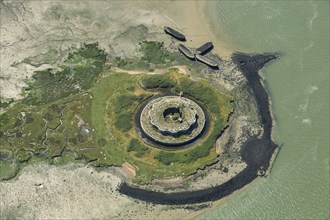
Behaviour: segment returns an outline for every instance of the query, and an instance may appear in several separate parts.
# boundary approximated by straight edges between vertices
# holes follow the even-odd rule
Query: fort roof
[[[187,98],[179,96],[164,96],[151,100],[143,109],[140,116],[140,122],[142,130],[146,136],[152,139],[152,140],[162,144],[175,146],[183,145],[196,139],[200,135],[204,128],[205,124],[205,115],[203,109],[195,102]]]

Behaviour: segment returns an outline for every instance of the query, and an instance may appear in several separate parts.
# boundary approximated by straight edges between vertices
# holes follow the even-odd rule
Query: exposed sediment
[[[152,191],[144,189],[133,187],[124,182],[118,188],[119,192],[137,199],[158,204],[184,204],[197,203],[209,201],[214,201],[222,198],[250,183],[259,176],[264,174],[269,167],[271,158],[277,146],[271,139],[272,124],[273,124],[270,110],[268,94],[261,82],[261,78],[258,72],[266,63],[278,58],[278,56],[271,54],[257,55],[251,56],[240,53],[235,53],[232,58],[237,67],[243,74],[247,80],[247,85],[252,89],[252,94],[255,98],[259,115],[259,122],[263,128],[264,131],[261,137],[251,137],[243,143],[240,153],[244,162],[246,162],[247,166],[244,170],[228,181],[220,185],[200,190],[192,191],[168,193]]]

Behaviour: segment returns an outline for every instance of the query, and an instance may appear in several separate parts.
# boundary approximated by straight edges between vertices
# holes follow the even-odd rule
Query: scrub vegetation
[[[33,81],[28,82],[29,86],[25,88],[26,98],[23,103],[34,105],[49,103],[76,93],[83,90],[89,89],[98,76],[102,71],[105,63],[106,55],[102,50],[98,48],[98,44],[85,44],[78,52],[70,53],[67,59],[59,69],[48,69],[43,71],[39,71],[35,73]]]
[[[142,54],[141,60],[147,63],[151,63],[161,65],[173,62],[175,58],[174,54],[167,51],[164,47],[163,43],[159,42],[151,41],[142,41],[140,44],[140,51]]]
[[[149,183],[152,179],[167,176],[187,175],[196,171],[196,169],[217,161],[217,156],[214,145],[219,134],[226,125],[226,122],[232,109],[230,97],[221,93],[214,88],[206,81],[201,81],[195,82],[185,75],[178,73],[177,69],[170,69],[167,74],[157,75],[144,75],[146,76],[135,75],[131,77],[139,81],[143,88],[135,86],[133,91],[129,90],[133,85],[126,84],[118,90],[118,95],[112,94],[117,97],[108,103],[112,103],[108,116],[108,124],[119,143],[127,147],[128,156],[125,160],[138,167],[137,176],[135,181],[139,183]],[[173,93],[186,95],[194,98],[204,103],[209,112],[211,118],[210,123],[210,132],[195,146],[175,151],[168,151],[152,147],[138,140],[139,137],[134,128],[122,130],[122,127],[127,125],[120,125],[115,122],[123,114],[121,109],[125,109],[129,113],[130,109],[134,109],[144,100],[152,94],[159,92],[158,89],[170,89]],[[126,123],[132,122],[127,118]],[[132,96],[132,94],[139,94],[139,96]],[[149,169],[151,164],[154,169]],[[124,102],[117,102],[122,99]],[[124,73],[119,76],[123,77]]]
[[[140,143],[138,140],[133,138],[133,139],[130,140],[127,150],[128,152],[132,152],[133,151],[137,157],[141,157],[145,155],[150,149],[146,146],[145,145]]]
[[[132,69],[140,69],[145,70],[151,72],[156,68],[160,68],[169,67],[176,65],[188,65],[192,67],[192,69],[197,71],[204,66],[198,62],[192,62],[180,54],[171,52],[165,49],[163,42],[151,41],[146,40],[139,43],[139,50],[140,58],[138,59],[119,57],[114,58],[114,64],[119,67],[125,69],[131,70]]]
[[[217,136],[226,125],[227,118],[232,110],[230,97],[221,93],[211,86],[208,81],[193,81],[187,76],[179,73],[177,69],[170,69],[167,74],[155,75],[132,75],[125,73],[115,73],[104,68],[106,55],[96,44],[87,44],[77,51],[70,54],[60,69],[51,69],[36,73],[33,80],[25,90],[26,98],[19,102],[5,112],[0,115],[0,180],[13,178],[22,166],[40,161],[45,161],[58,165],[75,162],[89,162],[99,167],[112,165],[121,166],[125,161],[138,168],[134,182],[144,184],[149,182],[156,178],[186,175],[193,173],[198,169],[217,160],[217,156],[214,145]],[[210,130],[196,146],[174,151],[168,151],[152,147],[141,141],[133,123],[134,113],[140,103],[157,93],[159,89],[169,89],[174,93],[192,97],[204,103],[210,114]],[[162,51],[163,45],[143,42],[142,50],[150,50],[155,47]],[[154,58],[171,60],[166,51],[164,56],[157,55],[160,51],[155,51]],[[152,57],[145,56],[145,62],[155,62]]]
[[[174,87],[175,86],[175,82],[171,79],[169,74],[164,74],[166,75],[161,75],[151,76],[145,77],[141,82],[142,86],[147,89],[152,89],[165,88],[169,89]]]
[[[206,157],[213,153],[212,149],[218,135],[225,126],[228,117],[232,109],[230,102],[230,97],[224,95],[212,88],[207,81],[196,82],[182,75],[181,76],[172,71],[172,73],[164,75],[160,77],[156,76],[146,77],[142,80],[142,84],[147,88],[171,88],[175,92],[192,97],[203,103],[207,108],[211,114],[212,119],[211,121],[212,125],[210,129],[211,131],[207,138],[200,144],[195,147],[185,150],[173,153],[174,152],[160,151],[155,155],[155,159],[166,165],[169,165],[175,163],[191,163],[201,158]],[[158,81],[159,86],[156,85]]]

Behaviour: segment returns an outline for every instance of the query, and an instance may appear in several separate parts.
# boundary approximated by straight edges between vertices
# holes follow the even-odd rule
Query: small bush
[[[115,61],[117,66],[120,67],[125,67],[128,63],[125,59],[120,57],[116,57]]]
[[[139,102],[143,100],[144,99],[144,95],[138,95],[140,96],[132,95],[120,95],[122,96],[118,96],[116,102],[114,109],[115,113],[117,114],[123,111],[127,111],[133,104],[135,101],[139,101]]]
[[[8,123],[10,118],[9,119],[9,115],[6,113],[4,113],[0,115],[0,127],[1,127]]]
[[[4,102],[0,101],[0,108],[5,108],[9,106],[13,101],[14,103],[14,99],[10,99],[8,102]]]
[[[100,147],[102,147],[106,145],[107,144],[107,140],[104,138],[102,138],[97,141],[97,142]]]
[[[174,57],[171,53],[166,50],[165,49],[163,43],[159,42],[151,41],[142,41],[140,44],[140,51],[142,54],[141,60],[147,62],[147,63],[158,64],[164,64],[168,62],[172,62],[174,61]]]
[[[171,152],[160,151],[160,152],[155,155],[155,159],[156,159],[162,163],[166,165],[170,165],[172,162],[176,162],[175,161],[174,157],[175,159],[176,154]]]
[[[179,91],[183,91],[183,93],[193,97],[204,103],[210,110],[212,112],[216,114],[220,114],[220,108],[219,110],[220,105],[218,101],[217,95],[215,93],[213,89],[200,83],[196,83],[191,80],[187,79],[182,79],[184,80],[180,81],[180,85],[176,88]]]
[[[135,151],[135,155],[138,157],[141,157],[145,155],[149,150],[150,149],[146,146],[142,144],[136,139],[131,139],[127,149],[128,153],[129,152]]]
[[[175,82],[170,79],[170,75],[168,74],[164,74],[166,75],[162,75],[156,76],[158,75],[153,76],[149,76],[142,79],[142,85],[147,89],[167,88],[173,88],[176,84]]]
[[[26,162],[31,159],[32,155],[32,152],[24,150],[19,150],[21,151],[18,151],[16,156],[19,162]]]
[[[132,120],[133,114],[131,112],[125,111],[120,113],[119,113],[116,118],[115,125],[118,129],[125,132],[129,131],[132,127]]]
[[[26,124],[29,124],[33,122],[34,121],[33,114],[31,113],[26,113],[26,121],[25,119]]]
[[[135,91],[135,87],[133,86],[131,86],[127,88],[126,89],[131,92]]]

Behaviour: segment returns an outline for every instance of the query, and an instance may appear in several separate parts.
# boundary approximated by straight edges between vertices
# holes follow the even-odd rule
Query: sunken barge
[[[196,49],[192,51],[182,44],[178,44],[178,50],[184,55],[188,58],[192,60],[197,60],[211,67],[212,68],[218,68],[218,64],[213,60],[204,56],[202,55],[204,55],[213,49],[213,47],[214,47],[212,42],[207,42],[201,46]],[[185,36],[181,33],[169,27],[165,26],[164,29],[165,33],[166,33],[178,40],[182,41],[186,41],[186,40]]]
[[[191,59],[195,59],[195,57],[194,53],[193,53],[186,47],[182,44],[179,44],[178,47],[179,51],[183,53],[187,58]]]
[[[212,50],[213,48],[214,47],[212,42],[208,42],[204,44],[195,50],[195,54],[203,55]]]
[[[165,26],[164,29],[165,33],[166,33],[175,38],[178,40],[182,41],[186,41],[186,40],[185,36],[181,33],[169,27]]]
[[[195,55],[196,59],[201,62],[204,63],[213,68],[217,68],[218,66],[218,64],[214,61],[204,56],[200,55],[196,54],[198,55]]]

